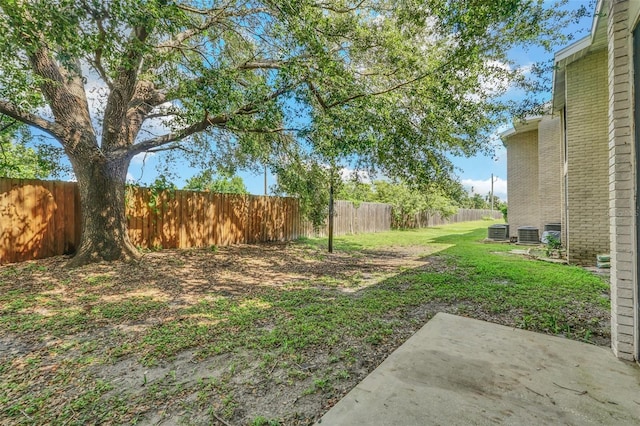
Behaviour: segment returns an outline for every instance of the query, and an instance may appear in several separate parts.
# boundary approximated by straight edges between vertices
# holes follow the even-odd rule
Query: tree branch
[[[239,132],[252,133],[275,133],[294,132],[298,132],[303,130],[299,128],[276,127],[278,128],[246,128],[244,129],[240,128],[236,128],[228,126],[225,126],[225,129],[236,132],[241,133]]]
[[[194,134],[205,130],[210,127],[215,126],[223,127],[233,116],[240,115],[251,115],[257,113],[260,105],[275,99],[287,92],[300,83],[300,82],[283,87],[277,90],[257,101],[248,103],[231,113],[220,114],[212,117],[207,113],[204,119],[178,131],[152,138],[131,146],[127,150],[127,154],[131,156],[157,148],[170,143],[180,141]]]
[[[318,3],[314,5],[317,7],[334,12],[335,13],[341,14],[348,13],[358,10],[364,4],[366,0],[362,0],[354,6],[353,7],[337,8],[332,5],[328,3]]]
[[[80,65],[78,60],[74,64],[75,69],[68,70],[60,66],[52,56],[51,52],[47,49],[46,44],[43,40],[35,40],[30,37],[25,37],[25,44],[27,48],[29,61],[32,69],[35,74],[42,77],[43,81],[40,86],[43,95],[49,105],[56,120],[62,124],[71,125],[79,124],[85,126],[92,127],[89,118],[89,109],[83,82],[80,72]]]
[[[131,141],[122,141],[119,137],[122,133],[122,128],[125,123],[128,110],[128,106],[136,93],[138,72],[145,52],[142,47],[150,34],[146,26],[139,26],[133,29],[121,64],[118,69],[118,76],[114,83],[107,100],[104,116],[102,145],[104,149],[110,150],[119,145],[126,144]]]
[[[200,34],[208,29],[213,26],[217,21],[209,18],[202,26],[194,28],[190,28],[176,35],[169,40],[156,46],[155,49],[160,53],[166,52],[172,49],[178,48],[187,40],[195,36]]]
[[[457,56],[455,55],[446,61],[438,66],[434,69],[419,75],[412,79],[404,81],[376,92],[362,93],[351,96],[341,100],[339,100],[327,105],[327,108],[332,108],[340,105],[344,105],[354,100],[366,97],[370,97],[382,95],[393,91],[412,84],[429,76],[451,64]]]
[[[144,141],[132,146],[128,150],[128,155],[132,157],[140,153],[150,151],[173,142],[178,142],[194,134],[205,130],[211,126],[224,124],[225,122],[229,120],[229,117],[219,116],[214,119],[208,116],[208,114],[204,119],[176,132],[173,132],[153,138]]]
[[[20,122],[7,115],[0,115],[0,124],[2,124],[2,126],[0,126],[0,135],[1,135],[6,131],[12,127],[13,127],[19,124]],[[3,124],[5,117],[8,119],[9,123],[5,124]]]
[[[165,112],[160,112],[146,115],[144,118],[144,122],[145,121],[153,119],[163,118],[174,117],[179,115],[179,111],[167,111]]]
[[[308,81],[307,80],[307,84],[312,93],[323,109],[325,110],[329,109],[329,107],[323,99],[315,86],[312,82]]]
[[[207,16],[203,21],[201,25],[196,27],[187,29],[184,31],[175,35],[169,40],[156,46],[156,49],[162,52],[170,49],[177,48],[186,41],[196,36],[201,34],[212,27],[217,23],[222,22],[222,18],[237,17],[245,17],[252,14],[256,14],[268,12],[267,8],[253,8],[234,12],[228,12],[228,7],[205,9],[201,9],[179,3],[178,8],[190,13],[198,15]]]
[[[2,108],[1,112],[15,119],[30,125],[37,127],[58,139],[68,152],[75,149],[80,144],[86,148],[93,149],[98,147],[89,111],[79,59],[70,60],[67,67],[60,65],[56,60],[53,53],[49,48],[47,40],[42,33],[23,31],[21,35],[20,42],[26,53],[31,69],[42,81],[39,88],[52,111],[55,121],[51,122],[41,117],[20,109],[15,105],[5,100],[0,100]],[[9,22],[17,28],[21,28],[26,22],[33,23],[34,19],[29,13],[25,7],[13,14],[9,14]],[[78,129],[83,129],[84,138],[75,137],[79,134]],[[63,48],[58,54],[66,54]],[[73,141],[69,141],[69,137],[74,137]]]
[[[197,154],[198,152],[194,150],[186,148],[186,147],[179,144],[175,144],[175,145],[160,147],[155,149],[151,149],[145,152],[152,153],[156,153],[175,150],[180,150],[185,152],[189,154]]]
[[[63,130],[61,126],[29,112],[19,110],[16,106],[4,100],[0,100],[0,113],[10,117],[18,121],[38,128],[57,138],[59,138],[62,134]]]
[[[266,69],[279,69],[283,67],[284,62],[275,60],[268,60],[264,60],[254,61],[248,61],[239,66],[238,69],[243,70]]]
[[[98,44],[99,46],[94,53],[94,57],[90,62],[101,77],[110,90],[113,90],[113,84],[103,66],[102,61],[102,55],[103,51],[102,47],[102,43],[106,38],[106,32],[104,28],[102,18],[97,17],[93,16],[96,18],[96,25],[98,29],[99,33]]]

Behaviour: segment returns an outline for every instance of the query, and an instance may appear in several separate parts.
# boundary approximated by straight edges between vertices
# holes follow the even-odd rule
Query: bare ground
[[[151,365],[146,365],[134,348],[123,355],[112,353],[114,347],[122,347],[123,340],[135,344],[150,328],[176,318],[180,309],[214,297],[246,296],[265,287],[285,288],[297,282],[317,280],[321,287],[330,278],[358,281],[356,286],[333,289],[353,293],[408,268],[447,268],[434,257],[426,257],[425,247],[406,247],[386,251],[328,254],[303,246],[288,244],[271,244],[255,246],[239,246],[210,250],[169,250],[149,253],[138,263],[97,264],[71,270],[64,267],[67,258],[61,257],[0,267],[0,279],[4,281],[2,291],[24,291],[47,296],[90,312],[97,303],[116,302],[135,297],[147,297],[166,303],[166,309],[129,320],[97,320],[87,329],[62,333],[22,330],[18,333],[0,330],[0,378],[15,385],[2,387],[0,394],[0,424],[57,423],[56,419],[65,418],[68,424],[87,423],[79,413],[78,397],[100,383],[110,383],[109,390],[99,397],[123,411],[117,415],[96,410],[89,422],[97,423],[258,425],[273,419],[283,425],[309,425],[317,419],[437,312],[459,313],[458,304],[433,303],[421,305],[407,313],[390,337],[374,344],[346,337],[329,347],[312,347],[294,356],[263,353],[252,350],[239,350],[203,357],[194,349],[185,350]],[[30,390],[40,396],[43,388],[53,390],[37,407],[47,413],[44,417],[16,404],[18,395]],[[469,312],[467,305],[465,315],[513,326],[513,313],[489,314],[485,312]],[[89,279],[100,285],[99,297],[89,297],[85,286]],[[36,313],[44,317],[58,312],[43,303],[38,305]],[[78,368],[78,359],[87,358],[85,367]],[[608,344],[604,336],[599,343]]]

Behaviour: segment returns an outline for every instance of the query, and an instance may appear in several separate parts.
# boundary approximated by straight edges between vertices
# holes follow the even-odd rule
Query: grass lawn
[[[23,424],[155,424],[160,423],[266,425],[311,424],[439,310],[608,346],[609,332],[608,283],[580,268],[543,262],[509,253],[513,245],[482,243],[489,222],[474,222],[413,231],[401,231],[336,238],[334,255],[325,253],[326,240],[306,240],[296,243],[148,253],[141,262],[91,265],[73,270],[65,269],[63,257],[0,267],[0,423]]]

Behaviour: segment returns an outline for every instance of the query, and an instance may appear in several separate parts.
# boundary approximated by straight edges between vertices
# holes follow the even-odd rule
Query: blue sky
[[[475,192],[485,195],[489,193],[491,185],[491,174],[495,175],[494,182],[494,193],[503,200],[507,198],[506,190],[507,182],[507,170],[506,151],[497,137],[495,143],[496,148],[494,157],[479,155],[469,158],[454,158],[454,164],[459,168],[458,175],[464,186],[469,190],[473,187]],[[517,49],[511,52],[511,59],[521,66],[526,66],[536,62],[551,60],[554,55],[541,48],[532,48],[528,50]],[[574,35],[574,41],[587,35],[591,27],[593,18],[590,14],[579,22],[566,27],[564,31],[565,35]],[[577,9],[584,4],[591,13],[595,8],[591,0],[569,0],[566,7],[570,9]],[[506,95],[511,99],[515,100],[522,99],[523,93],[512,91]],[[506,126],[495,130],[497,135],[510,127]],[[560,46],[555,49],[559,50],[566,46]],[[551,93],[548,93],[548,98],[551,99]]]

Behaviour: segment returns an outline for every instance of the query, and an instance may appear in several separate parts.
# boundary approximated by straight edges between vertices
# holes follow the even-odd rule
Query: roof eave
[[[598,0],[595,10],[590,34],[560,50],[554,56],[554,69],[552,79],[552,85],[553,95],[552,104],[553,112],[562,109],[565,105],[565,71],[568,64],[584,56],[599,37],[597,37],[599,31],[606,31],[601,26],[602,24],[606,25],[606,19],[602,18],[602,11],[608,0]]]
[[[499,134],[500,139],[502,140],[503,146],[507,147],[506,142],[508,138],[514,135],[531,131],[537,130],[538,123],[542,120],[543,116],[528,116],[520,120],[513,120],[513,127],[510,128]]]

